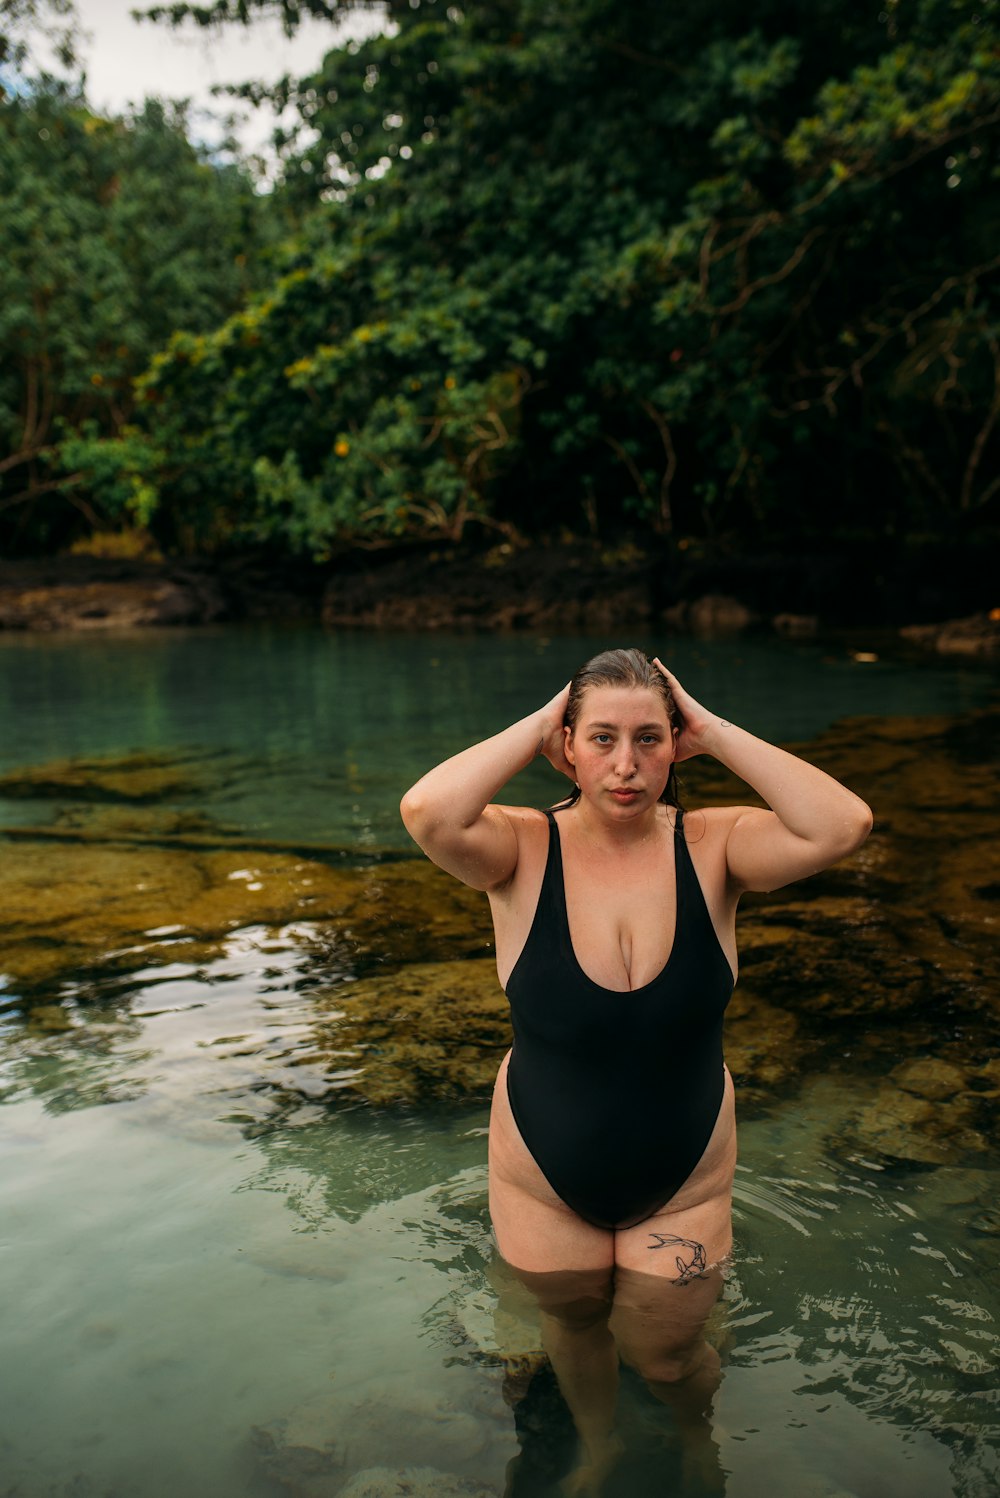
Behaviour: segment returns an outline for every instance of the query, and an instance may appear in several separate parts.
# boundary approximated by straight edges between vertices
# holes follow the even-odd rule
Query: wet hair
[[[606,686],[653,690],[662,697],[671,728],[679,730],[683,727],[683,720],[674,700],[667,680],[647,656],[636,648],[607,650],[587,661],[572,677],[564,723],[575,731],[584,694],[592,687]],[[659,799],[669,806],[679,807],[675,767],[672,762],[665,787]],[[566,801],[572,803],[579,799],[580,788],[575,786]]]

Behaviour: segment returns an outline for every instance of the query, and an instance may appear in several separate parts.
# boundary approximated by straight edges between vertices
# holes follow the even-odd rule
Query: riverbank
[[[916,577],[908,590],[905,574],[858,576],[851,559],[841,555],[761,556],[722,560],[573,541],[557,544],[419,547],[347,552],[325,564],[274,559],[264,554],[155,560],[69,556],[0,563],[0,629],[42,631],[131,629],[267,618],[321,622],[331,627],[415,631],[451,630],[504,631],[522,630],[609,632],[643,626],[702,636],[764,631],[795,638],[855,630],[876,631],[916,650],[962,656],[993,656],[1000,652],[1000,612],[983,581],[960,588],[961,574],[930,585]],[[957,610],[979,603],[975,614]]]

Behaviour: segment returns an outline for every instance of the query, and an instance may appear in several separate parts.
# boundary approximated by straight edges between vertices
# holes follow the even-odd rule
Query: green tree
[[[470,522],[542,532],[566,525],[615,535],[630,527],[726,547],[821,535],[891,536],[916,526],[938,535],[951,523],[989,514],[996,499],[998,391],[996,168],[1000,51],[995,5],[963,0],[888,1],[877,19],[826,0],[766,0],[754,8],[605,0],[491,0],[463,9],[442,0],[392,1],[384,34],[332,50],[312,77],[236,91],[294,105],[300,125],[280,136],[285,175],[271,210],[302,222],[275,254],[269,287],[214,327],[175,332],[137,381],[135,463],[147,442],[147,496],[166,544],[211,547],[265,540],[322,557],[335,545],[411,534],[459,536]],[[340,16],[349,4],[227,4],[159,8],[161,20],[249,21],[258,9]]]
[[[33,49],[42,38],[52,49],[59,63],[68,70],[77,67],[80,41],[80,21],[73,0],[0,0],[0,68],[22,74],[34,69]]]
[[[8,548],[58,544],[77,531],[152,512],[156,502],[155,481],[167,468],[159,446],[138,441],[131,425],[135,404],[133,380],[177,328],[209,329],[245,300],[267,273],[261,250],[268,240],[265,214],[247,173],[235,166],[214,166],[187,138],[184,108],[151,100],[127,119],[106,119],[92,113],[78,87],[42,76],[24,93],[9,92],[0,104],[0,200],[3,204],[4,248],[0,269],[0,533]],[[91,456],[93,442],[108,444]]]

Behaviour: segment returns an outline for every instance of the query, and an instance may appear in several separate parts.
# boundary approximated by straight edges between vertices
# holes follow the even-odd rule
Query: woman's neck
[[[605,816],[587,797],[581,796],[572,808],[573,818],[580,834],[587,843],[596,849],[602,848],[611,853],[639,846],[659,834],[662,825],[669,825],[670,813],[664,803],[658,802],[647,811],[622,821]]]

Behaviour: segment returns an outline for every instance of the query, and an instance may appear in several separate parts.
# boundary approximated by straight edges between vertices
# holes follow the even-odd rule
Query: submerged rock
[[[289,1415],[263,1425],[254,1426],[249,1436],[259,1465],[267,1477],[290,1492],[303,1498],[332,1498],[340,1489],[343,1467],[343,1443],[334,1435],[329,1401],[318,1399],[303,1404]]]
[[[762,999],[745,986],[738,986],[727,1010],[725,1030],[725,1060],[733,1078],[739,1102],[762,1097],[799,1073],[804,1052],[797,1018]]]
[[[960,1067],[942,1059],[925,1057],[907,1060],[892,1070],[892,1078],[902,1089],[919,1097],[935,1101],[953,1099],[968,1088],[968,1077]]]
[[[284,927],[300,922],[303,946],[314,950],[316,964],[362,972],[372,961],[402,963],[444,953],[456,957],[489,951],[491,936],[486,901],[426,862],[410,861],[349,870],[285,853],[173,848],[140,843],[70,843],[19,838],[0,865],[4,937],[2,968],[10,987],[30,1000],[32,993],[48,994],[62,982],[78,984],[82,973],[123,974],[162,963],[203,963],[220,957],[227,937],[246,926]]]
[[[134,752],[127,755],[65,759],[0,775],[0,798],[139,803],[161,802],[198,793],[202,788],[199,778],[192,774],[187,757],[155,752]]]
[[[498,1490],[484,1485],[473,1479],[465,1478],[430,1467],[408,1467],[402,1468],[374,1467],[356,1474],[339,1491],[338,1498],[498,1498]]]
[[[978,1113],[976,1099],[966,1094],[939,1102],[905,1090],[892,1080],[879,1083],[870,1101],[858,1111],[848,1131],[848,1143],[865,1151],[875,1151],[902,1161],[929,1164],[958,1164],[967,1151],[983,1151],[987,1146],[986,1137],[974,1127]]]
[[[340,1092],[382,1105],[489,1095],[501,1061],[511,1042],[509,1007],[498,980],[493,958],[467,961],[411,964],[395,972],[339,986],[320,1002],[314,1030],[315,1056],[328,1056]],[[746,990],[737,989],[727,1014],[726,1058],[742,1096],[761,1096],[799,1073],[803,1052],[797,1018]],[[346,1065],[358,1069],[346,1083],[341,1076]]]
[[[333,1498],[342,1494],[399,1495],[443,1494],[447,1498],[497,1498],[494,1490],[474,1479],[429,1465],[437,1460],[468,1471],[503,1467],[497,1439],[506,1447],[505,1421],[498,1419],[497,1401],[491,1400],[490,1417],[485,1419],[456,1406],[446,1395],[423,1387],[402,1376],[365,1385],[361,1398],[355,1396],[348,1383],[337,1379],[326,1392],[306,1400],[284,1415],[251,1428],[250,1444],[262,1474],[297,1498]],[[404,1467],[373,1464],[389,1453],[405,1453],[409,1463]]]
[[[498,1255],[487,1267],[489,1287],[471,1295],[455,1295],[454,1300],[455,1343],[465,1343],[477,1363],[498,1367],[502,1375],[501,1392],[504,1403],[513,1409],[523,1400],[536,1376],[551,1365],[542,1347],[538,1301]]]
[[[745,977],[757,991],[802,1015],[851,1016],[939,1011],[943,1000],[965,1009],[993,1010],[1000,971],[996,938],[997,898],[1000,893],[1000,805],[996,793],[995,751],[1000,712],[989,708],[956,720],[945,718],[852,719],[834,726],[809,744],[791,746],[865,797],[875,810],[875,830],[860,852],[831,870],[770,895],[747,897],[738,922]],[[685,774],[690,802],[707,804],[756,799],[714,762],[696,760]]]
[[[947,1057],[916,1056],[899,1063],[869,1094],[869,1100],[857,1111],[844,1137],[849,1147],[878,1152],[895,1159],[926,1164],[959,1164],[969,1152],[986,1152],[990,1147],[995,1115],[995,1060],[981,1064],[963,1059],[957,1045],[949,1043]]]

